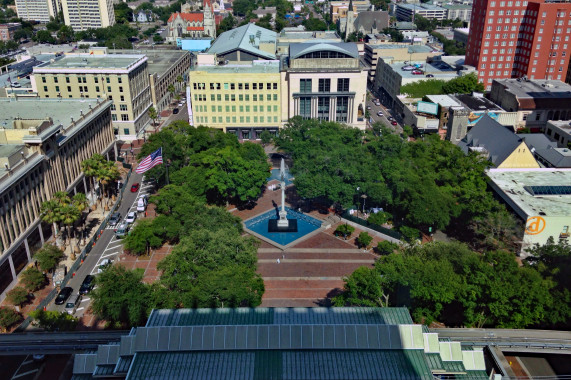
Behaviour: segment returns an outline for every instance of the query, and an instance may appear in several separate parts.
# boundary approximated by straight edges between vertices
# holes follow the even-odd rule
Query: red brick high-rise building
[[[529,1],[501,0],[474,0],[465,63],[476,68],[480,82],[489,90],[493,79],[516,78],[525,76],[529,79],[552,79],[565,81],[571,49],[571,2],[567,1],[533,0]]]

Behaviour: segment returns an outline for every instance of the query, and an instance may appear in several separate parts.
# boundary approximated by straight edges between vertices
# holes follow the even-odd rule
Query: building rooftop
[[[545,80],[535,79],[531,80],[519,79],[495,79],[494,81],[499,83],[516,96],[521,99],[525,98],[530,99],[536,99],[540,98],[547,99],[571,99],[571,85],[557,80]]]
[[[397,6],[403,8],[413,11],[429,10],[432,11],[444,11],[444,8],[441,7],[436,5],[423,3],[417,3],[413,4],[411,3],[398,3]]]
[[[544,149],[537,149],[534,153],[538,156],[544,161],[549,163],[552,167],[559,168],[571,168],[571,149],[566,148],[548,147]]]
[[[356,44],[351,42],[341,42],[337,43],[323,42],[308,42],[306,43],[296,43],[290,44],[290,48],[289,53],[290,59],[295,59],[306,54],[321,51],[332,51],[340,53],[345,54],[353,58],[359,58],[359,54],[358,49]]]
[[[189,54],[187,51],[181,50],[137,50],[137,53],[143,54],[147,56],[147,62],[149,74],[156,74],[160,77],[182,57]],[[133,50],[111,50],[109,55],[125,55],[123,54],[131,55],[133,54]]]
[[[191,71],[198,72],[202,72],[222,74],[235,74],[239,73],[243,74],[248,73],[278,73],[280,68],[279,60],[268,60],[266,61],[254,61],[250,64],[207,65],[197,65],[190,69]]]
[[[539,215],[544,216],[562,216],[569,217],[571,214],[571,195],[534,195],[525,187],[534,186],[569,186],[571,183],[571,169],[539,168],[541,169],[491,169],[486,173],[490,179],[523,213],[522,217]]]
[[[441,7],[446,9],[453,10],[464,10],[462,9],[470,10],[472,9],[472,5],[468,4],[449,3],[447,4],[442,4]]]
[[[82,117],[80,113],[86,114],[91,107],[95,108],[102,100],[88,98],[76,99],[68,99],[62,98],[58,99],[38,98],[30,98],[4,99],[0,98],[0,128],[12,129],[14,120],[43,120],[48,118],[52,119],[54,125],[62,125],[65,127],[71,123],[71,119],[78,120]]]
[[[416,24],[415,24],[412,22],[400,21],[402,22],[396,22],[395,24],[395,28],[398,30],[416,30],[417,28]]]
[[[425,75],[418,75],[412,74],[412,71],[402,70],[402,67],[411,64],[422,64],[423,66],[421,69],[427,74],[431,74],[436,77],[432,79],[447,78],[454,78],[458,76],[457,72],[451,67],[445,64],[436,64],[421,61],[417,62],[412,62],[405,64],[401,62],[397,63],[392,63],[388,65],[403,78],[414,78],[420,80],[425,80],[427,79]]]
[[[146,59],[145,55],[135,54],[116,55],[110,54],[92,55],[83,53],[81,54],[71,54],[64,56],[57,60],[43,64],[34,68],[34,72],[51,72],[59,70],[64,71],[68,70],[79,73],[84,72],[88,73],[90,69],[97,72],[101,72],[107,69],[119,69],[128,70]]]
[[[432,102],[438,104],[442,107],[462,107],[462,104],[452,97],[448,95],[426,95],[427,98]]]
[[[213,379],[227,378],[256,379],[284,378],[295,379],[359,379],[368,378],[433,380],[433,373],[466,375],[473,379],[487,379],[483,351],[479,350],[462,351],[461,342],[439,341],[438,334],[425,331],[421,325],[413,325],[406,308],[350,308],[254,308],[153,310],[146,326],[134,329],[117,344],[100,345],[96,353],[76,354],[72,374],[88,379],[100,375],[125,377],[129,379],[168,378],[190,378]]]
[[[550,120],[549,119],[548,124],[559,129],[563,132],[568,133],[566,134],[571,134],[571,121],[567,120]]]
[[[474,111],[503,111],[503,109],[488,99],[481,95],[476,95],[476,96],[468,94],[458,94],[453,96],[469,108]]]
[[[275,59],[275,46],[277,39],[277,33],[273,31],[252,24],[248,24],[237,28],[224,32],[213,42],[212,46],[208,49],[208,53],[214,54],[223,54],[238,49],[243,50],[268,59]],[[274,54],[260,49],[260,43],[274,44]]]

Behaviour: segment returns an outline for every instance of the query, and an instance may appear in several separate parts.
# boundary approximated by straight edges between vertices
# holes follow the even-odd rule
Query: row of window
[[[252,90],[262,90],[265,88],[267,90],[278,90],[278,82],[265,82],[265,87],[263,81],[258,83],[209,83],[210,90],[221,90],[223,84],[224,90],[249,90],[251,85]],[[206,90],[206,83],[193,83],[193,90]]]
[[[318,92],[331,92],[331,78],[319,78],[318,81]],[[349,92],[349,78],[337,78],[337,92]],[[300,79],[300,93],[312,93],[312,79]]]
[[[81,83],[86,84],[87,82],[87,77],[79,77],[78,75],[77,79],[77,83]],[[65,82],[67,83],[71,83],[71,78],[68,76],[65,77]],[[93,76],[94,83],[99,83],[99,77],[95,76]],[[110,78],[111,77],[107,76],[106,75],[105,82],[109,84],[111,83]],[[121,84],[122,82],[122,78],[121,76],[117,76],[117,83]],[[57,76],[53,76],[53,79],[54,83],[58,83],[59,80]],[[42,76],[42,83],[47,83],[47,79],[46,76]]]
[[[347,122],[348,118],[348,111],[349,97],[336,97],[335,121],[340,122]],[[330,110],[331,98],[327,97],[317,97],[317,117],[319,120],[328,121],[330,120]],[[311,97],[299,97],[299,116],[305,119],[310,119],[312,116]]]
[[[258,106],[256,105],[252,106],[248,105],[244,106],[243,105],[237,106],[231,105],[233,106],[225,105],[225,112],[237,112],[237,110],[241,113],[246,112],[250,112],[251,109],[254,112],[278,112],[278,105],[268,105],[264,107],[263,105]],[[208,112],[208,106],[204,105],[195,105],[195,111],[200,112]],[[218,106],[212,105],[210,108],[211,112],[217,112],[219,113],[223,112],[223,106],[219,105]]]
[[[277,116],[270,117],[272,116],[264,117],[266,116],[238,116],[226,116],[225,118],[221,116],[214,116],[210,117],[206,116],[197,116],[195,122],[200,123],[210,123],[208,122],[217,123],[224,123],[224,119],[226,123],[238,123],[236,122],[245,123],[249,123],[253,121],[255,123],[266,123],[264,122],[272,123],[270,122],[276,123],[279,121]]]
[[[233,102],[237,100],[241,102],[242,101],[250,101],[251,98],[253,102],[260,101],[260,102],[264,101],[264,94],[252,94],[252,98],[249,94],[224,94],[224,100]],[[206,94],[194,94],[194,100],[198,102],[207,100]],[[278,101],[278,94],[266,94],[265,99],[267,101]],[[210,94],[210,101],[222,101],[222,94]]]
[[[78,86],[78,89],[80,93],[89,92],[89,90],[88,86]],[[54,87],[55,91],[59,93],[60,91],[60,87],[61,86],[57,85]],[[124,95],[120,95],[120,101],[123,102],[125,101],[125,97]],[[72,92],[72,88],[71,86],[67,86],[67,92]],[[95,92],[100,92],[100,88],[99,86],[95,86]],[[43,86],[43,88],[44,92],[48,92],[48,86]],[[111,93],[111,88],[109,85],[107,88],[107,92]],[[123,92],[123,88],[119,86],[120,92]],[[112,95],[108,97],[112,100]]]

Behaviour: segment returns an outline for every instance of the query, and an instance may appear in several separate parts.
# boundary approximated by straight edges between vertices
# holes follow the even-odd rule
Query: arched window
[[[307,53],[297,58],[306,59],[313,59],[317,58],[318,59],[339,58],[354,58],[349,55],[341,52],[333,51],[317,51],[313,52]]]

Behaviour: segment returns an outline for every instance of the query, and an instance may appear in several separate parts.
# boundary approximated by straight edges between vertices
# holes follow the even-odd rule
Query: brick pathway
[[[147,283],[152,283],[159,279],[160,273],[156,268],[158,263],[171,252],[173,246],[166,245],[156,250],[152,250],[150,256],[135,256],[129,255],[123,252],[119,257],[118,263],[124,266],[128,269],[143,268],[145,271],[143,281]]]

